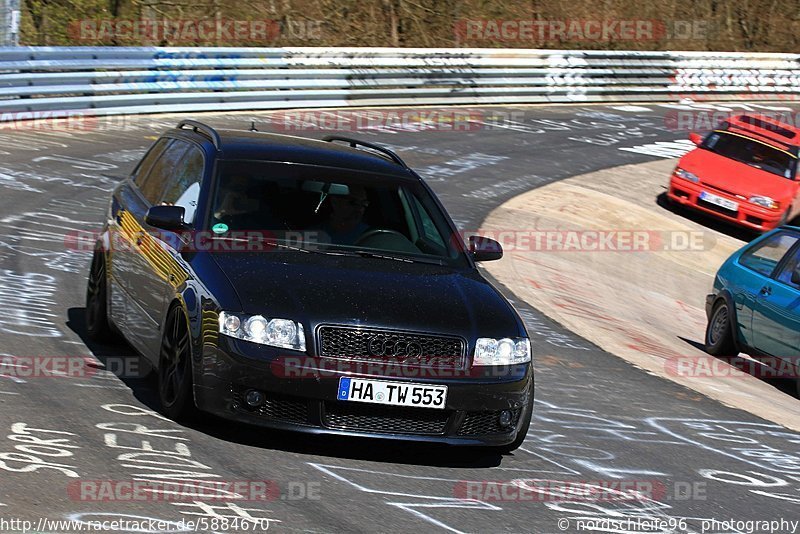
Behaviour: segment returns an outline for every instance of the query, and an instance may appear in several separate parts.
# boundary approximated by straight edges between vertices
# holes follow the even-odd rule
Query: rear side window
[[[180,165],[184,155],[190,147],[188,143],[176,140],[173,140],[159,158],[152,166],[140,187],[140,191],[147,201],[152,205],[158,204],[163,195],[171,176]]]
[[[202,150],[190,144],[177,166],[173,168],[167,181],[165,193],[161,199],[161,204],[181,206],[185,209],[184,221],[189,223],[193,221],[200,190],[200,183],[202,179],[204,168],[204,159]]]
[[[797,249],[784,265],[777,277],[777,280],[785,284],[793,287],[800,290],[800,286],[792,281],[792,275],[800,266],[800,249]]]
[[[739,260],[740,264],[761,274],[768,277],[771,275],[777,265],[780,261],[798,240],[798,236],[786,233],[778,233],[752,247],[743,254]]]
[[[133,181],[141,188],[145,178],[148,174],[155,161],[159,158],[171,141],[165,138],[161,138],[155,143],[151,147],[132,174]]]

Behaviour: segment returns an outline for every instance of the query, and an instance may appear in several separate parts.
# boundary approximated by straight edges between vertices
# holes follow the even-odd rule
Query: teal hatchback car
[[[708,321],[705,337],[705,350],[715,356],[734,356],[741,352],[760,358],[767,355],[766,361],[779,364],[782,370],[791,369],[800,396],[800,303],[800,227],[784,226],[767,233],[743,247],[727,259],[716,274],[712,292],[706,299],[706,310]]]

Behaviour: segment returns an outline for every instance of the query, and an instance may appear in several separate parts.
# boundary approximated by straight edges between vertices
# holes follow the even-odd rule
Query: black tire
[[[175,421],[190,420],[197,412],[193,396],[191,352],[191,339],[185,314],[180,306],[174,306],[168,313],[161,345],[158,369],[158,389],[163,414]]]
[[[114,332],[109,323],[107,305],[107,279],[104,253],[99,249],[94,252],[87,283],[86,302],[85,306],[86,314],[86,324],[89,337],[95,341],[108,341],[114,337]]]
[[[736,356],[738,353],[733,336],[733,331],[732,327],[734,318],[733,313],[728,304],[723,298],[714,305],[707,327],[705,335],[705,350],[710,354],[716,356]]]

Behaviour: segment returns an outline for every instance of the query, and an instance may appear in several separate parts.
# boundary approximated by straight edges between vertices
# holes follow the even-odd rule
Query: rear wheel
[[[721,299],[715,305],[711,314],[706,331],[705,338],[705,348],[708,353],[717,356],[735,356],[738,352],[735,346],[732,327],[733,321],[733,316],[727,301]]]
[[[107,310],[107,284],[105,260],[102,250],[96,250],[93,255],[87,286],[85,310],[86,310],[86,318],[87,330],[90,338],[96,341],[105,341],[113,338],[113,332],[109,324]]]
[[[193,396],[190,336],[185,315],[180,306],[175,306],[169,312],[166,323],[161,346],[158,370],[158,389],[163,413],[172,420],[190,419],[196,412]]]

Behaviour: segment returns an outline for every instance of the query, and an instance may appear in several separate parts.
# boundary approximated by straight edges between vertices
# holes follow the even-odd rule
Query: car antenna
[[[256,129],[255,121],[251,121],[250,130],[248,131],[258,132],[257,127]]]

